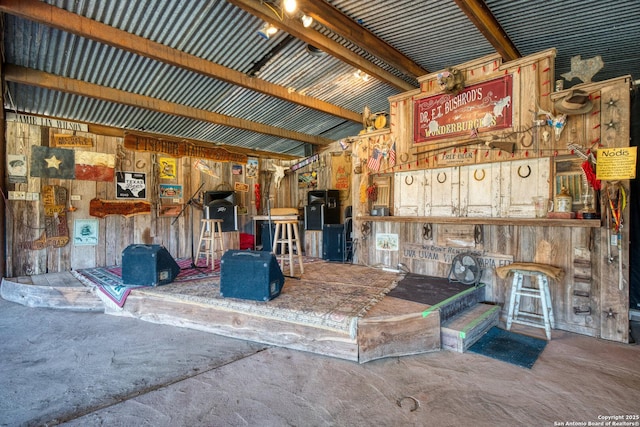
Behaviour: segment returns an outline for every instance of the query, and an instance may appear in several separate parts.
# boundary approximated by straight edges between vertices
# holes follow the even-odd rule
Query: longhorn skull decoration
[[[562,113],[554,116],[551,112],[543,110],[538,107],[538,108],[535,114],[539,116],[544,114],[546,122],[554,131],[555,141],[558,141],[565,126],[567,122],[567,114]]]
[[[285,171],[289,169],[288,167],[281,166],[277,165],[273,165],[273,170],[274,174],[273,177],[275,181],[275,188],[279,190],[281,180],[285,175]]]

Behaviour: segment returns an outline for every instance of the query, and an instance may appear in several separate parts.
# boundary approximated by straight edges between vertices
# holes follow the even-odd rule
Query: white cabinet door
[[[413,171],[399,172],[394,175],[394,215],[399,216],[425,216],[425,192],[424,188],[425,182],[425,170]]]
[[[497,163],[489,163],[460,167],[460,216],[467,217],[498,217],[500,212],[499,208],[500,196],[500,165]]]
[[[548,157],[539,159],[523,160],[501,163],[500,202],[500,217],[518,217],[531,218],[535,217],[535,211],[533,203],[533,197],[550,197],[550,185],[551,161]]]
[[[426,181],[425,190],[425,216],[431,216],[453,217],[460,216],[459,201],[459,167],[451,167],[427,170],[425,174]]]

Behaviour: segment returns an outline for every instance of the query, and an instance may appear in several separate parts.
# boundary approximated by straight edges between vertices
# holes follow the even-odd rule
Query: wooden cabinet
[[[394,175],[394,215],[399,216],[453,217],[496,217],[531,218],[535,217],[533,198],[539,196],[550,198],[550,158],[540,158],[514,161],[479,164],[464,166],[400,172]]]

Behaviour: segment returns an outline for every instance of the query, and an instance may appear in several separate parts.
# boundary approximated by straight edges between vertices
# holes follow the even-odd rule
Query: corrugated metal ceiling
[[[194,55],[245,74],[264,61],[254,77],[358,113],[367,105],[374,111],[388,111],[388,97],[400,93],[400,89],[372,78],[366,82],[353,76],[355,68],[329,55],[311,55],[305,42],[288,36],[282,31],[267,41],[256,34],[264,21],[225,1],[190,0],[101,1],[97,0],[47,0],[48,4]],[[5,62],[187,106],[334,140],[355,135],[361,130],[361,124],[122,50],[39,23],[8,14],[4,18],[4,48]],[[595,1],[513,1],[487,0],[486,4],[523,56],[554,47],[558,49],[556,65],[557,76],[570,70],[570,56],[581,55],[584,59],[601,54],[606,66],[593,80],[603,80],[627,74],[636,75],[640,62],[637,47],[640,43],[640,1],[619,1],[614,8]],[[333,0],[328,2],[427,70],[433,72],[493,53],[495,49],[453,1],[381,0]],[[310,155],[311,149],[307,143],[95,99],[82,95],[9,82],[5,105],[7,109],[165,135],[297,156]],[[416,77],[408,76],[351,42],[317,24],[310,31],[317,31],[416,87]]]

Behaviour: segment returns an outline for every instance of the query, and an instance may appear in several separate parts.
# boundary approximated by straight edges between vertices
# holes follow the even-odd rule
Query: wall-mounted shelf
[[[476,224],[499,225],[531,226],[540,227],[574,227],[597,228],[601,227],[601,219],[560,219],[538,218],[500,218],[466,217],[439,217],[397,216],[357,216],[356,220],[361,221],[392,222],[423,223],[448,224]]]

